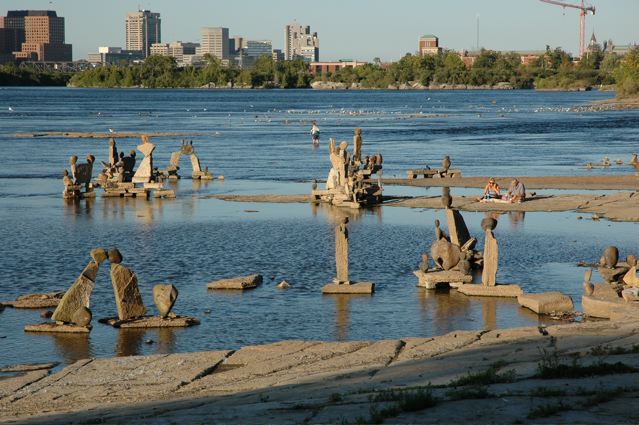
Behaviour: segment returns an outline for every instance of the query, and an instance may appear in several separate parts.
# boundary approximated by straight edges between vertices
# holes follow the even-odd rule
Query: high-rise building
[[[285,27],[285,59],[287,60],[302,59],[307,62],[315,62],[319,61],[319,39],[316,32],[311,34],[310,26],[303,26],[295,22],[293,22]]]
[[[221,60],[229,58],[229,32],[228,28],[218,27],[202,27],[201,40],[199,54],[204,55],[207,53]]]
[[[155,43],[161,43],[161,19],[159,13],[154,13],[148,10],[142,10],[137,12],[128,13],[126,19],[126,50],[133,51],[142,51],[145,58],[151,54],[151,45]]]
[[[425,35],[419,38],[419,47],[418,51],[421,56],[430,55],[436,55],[442,50],[439,46],[439,40],[437,36],[430,34],[432,35]]]
[[[272,44],[271,40],[247,40],[246,45],[246,54],[248,57],[257,58],[261,56],[272,56]]]
[[[58,17],[55,11],[35,10],[19,10],[17,11],[10,11],[0,20],[1,36],[2,40],[0,48],[5,54],[8,49],[12,49],[13,56],[17,59],[22,60],[57,62],[72,62],[72,46],[65,43],[65,26],[63,17]]]

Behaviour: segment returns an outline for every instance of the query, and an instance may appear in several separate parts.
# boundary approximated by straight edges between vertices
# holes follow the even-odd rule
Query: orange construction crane
[[[542,2],[560,6],[565,7],[579,9],[580,11],[580,24],[579,47],[579,56],[582,58],[585,50],[585,18],[588,12],[591,12],[593,16],[595,13],[595,7],[593,6],[585,5],[584,0],[581,0],[581,4],[574,4],[553,0],[539,0]]]

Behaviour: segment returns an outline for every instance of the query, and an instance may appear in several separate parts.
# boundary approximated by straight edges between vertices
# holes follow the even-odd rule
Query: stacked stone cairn
[[[128,157],[122,152],[118,155],[115,139],[109,139],[109,162],[102,162],[104,168],[97,178],[95,183],[104,189],[104,197],[140,197],[148,198],[152,191],[155,198],[175,198],[175,191],[164,189],[158,170],[153,167],[153,153],[155,146],[145,134],[141,136],[142,143],[136,147],[143,154],[143,158],[137,170],[134,171],[136,160],[136,151],[131,151]]]
[[[407,178],[410,180],[415,178],[421,175],[425,178],[456,178],[461,177],[461,169],[451,169],[452,162],[449,156],[444,156],[440,169],[431,169],[428,165],[424,168],[419,168],[411,169],[407,170]]]
[[[493,218],[484,218],[480,224],[485,233],[483,257],[483,263],[482,280],[481,284],[462,284],[457,288],[459,292],[466,295],[475,296],[508,297],[517,297],[523,294],[522,290],[518,285],[508,284],[510,285],[501,284],[497,284],[496,277],[498,266],[498,259],[499,255],[498,244],[493,232],[497,225],[497,221]]]
[[[75,154],[69,158],[69,163],[71,171],[70,176],[68,170],[63,170],[63,183],[64,187],[63,194],[63,199],[72,199],[93,198],[95,197],[94,186],[92,183],[92,176],[93,164],[96,158],[90,154],[86,158],[86,163],[77,164],[78,158]]]
[[[418,268],[414,273],[418,279],[417,286],[432,289],[443,286],[457,287],[466,282],[472,282],[472,268],[482,268],[482,254],[474,250],[477,240],[471,237],[462,215],[459,211],[452,208],[452,200],[448,187],[444,187],[442,194],[442,204],[445,210],[450,237],[441,230],[439,219],[435,221],[435,241],[431,244],[430,258],[434,264],[430,266],[429,257],[427,253],[422,254],[421,261]]]
[[[24,331],[39,332],[87,333],[91,330],[92,313],[90,309],[90,300],[95,284],[100,265],[104,260],[108,259],[111,267],[111,278],[118,317],[102,319],[98,321],[117,327],[142,327],[146,328],[169,327],[185,327],[200,323],[194,317],[178,316],[171,312],[178,295],[177,288],[170,284],[159,284],[154,286],[153,295],[159,316],[145,316],[147,310],[143,302],[138,285],[137,276],[133,271],[123,265],[121,252],[115,247],[108,252],[100,247],[90,251],[91,259],[80,275],[67,291],[59,302],[57,307],[51,316],[52,322],[48,322],[26,326]]]
[[[347,225],[349,221],[348,217],[344,217],[341,221],[335,228],[335,248],[336,276],[331,283],[329,283],[322,288],[322,294],[372,294],[374,291],[374,283],[370,282],[355,282],[350,280],[349,275],[349,233]]]
[[[585,315],[595,317],[612,319],[626,317],[639,317],[639,279],[637,275],[637,258],[633,255],[628,255],[625,262],[620,262],[618,248],[614,246],[608,246],[604,250],[598,264],[597,271],[603,280],[602,283],[591,284],[592,269],[586,271],[584,279],[584,294],[582,298],[582,306]]]
[[[316,184],[313,185],[312,194],[315,200],[329,203],[333,205],[356,208],[378,204],[382,202],[382,186],[381,182],[383,158],[381,154],[362,157],[362,141],[360,129],[355,129],[353,155],[348,152],[348,142],[342,141],[337,147],[333,138],[329,139],[329,156],[332,167],[328,175],[325,189],[318,189]],[[376,180],[372,179],[373,174],[377,176]]]
[[[172,313],[171,310],[178,296],[177,288],[170,284],[159,284],[154,286],[152,295],[160,316],[145,316],[147,310],[142,300],[138,284],[137,275],[130,269],[122,264],[122,255],[116,247],[108,252],[108,257],[111,264],[111,278],[118,316],[100,319],[100,323],[105,323],[115,327],[130,328],[128,327],[145,328],[174,327],[185,327],[200,323],[195,318],[186,316],[178,316]]]

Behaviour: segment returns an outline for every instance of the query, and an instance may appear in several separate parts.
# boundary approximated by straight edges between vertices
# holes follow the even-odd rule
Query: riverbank
[[[452,207],[463,211],[526,212],[563,212],[572,211],[585,214],[595,219],[604,218],[615,221],[639,222],[639,196],[634,192],[620,192],[608,194],[582,194],[538,195],[522,203],[516,203],[478,202],[476,196],[453,196]],[[259,195],[244,195],[224,194],[222,195],[209,195],[204,198],[236,202],[293,203],[316,203],[315,199],[310,195],[297,194],[289,195],[263,194]],[[395,196],[384,197],[384,206],[430,209],[443,209],[440,196]]]
[[[460,331],[433,338],[406,338],[397,340],[337,342],[287,341],[220,351],[82,360],[54,374],[48,374],[47,368],[27,371],[21,376],[4,378],[0,398],[0,422],[61,424],[84,423],[376,423],[384,421],[395,423],[537,423],[541,422],[637,423],[639,413],[629,408],[639,394],[639,321],[627,320],[617,322],[592,322],[544,327],[530,327],[504,330]]]

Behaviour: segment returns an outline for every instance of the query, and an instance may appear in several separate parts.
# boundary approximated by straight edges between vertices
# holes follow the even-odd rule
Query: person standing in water
[[[312,127],[310,133],[312,137],[312,143],[315,144],[319,144],[320,134],[320,130],[318,126],[317,125],[316,121],[312,121]]]

